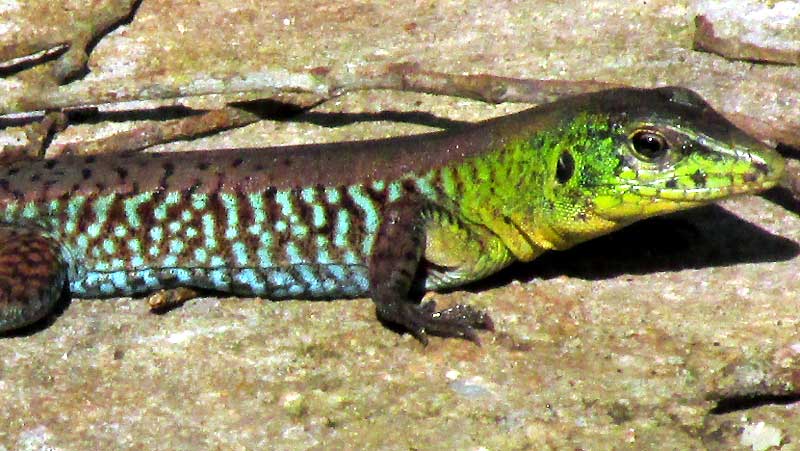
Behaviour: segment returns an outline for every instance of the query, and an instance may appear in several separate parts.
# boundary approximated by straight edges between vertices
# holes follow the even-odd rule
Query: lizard
[[[676,86],[651,89],[621,88],[574,96],[456,130],[377,140],[273,147],[75,156],[13,162],[0,169],[0,332],[12,332],[46,317],[66,289],[71,296],[104,298],[138,295],[181,287],[273,299],[327,299],[371,297],[379,320],[399,327],[426,344],[429,335],[464,338],[479,343],[478,330],[494,329],[489,313],[462,304],[438,311],[434,301],[419,302],[422,291],[450,289],[488,276],[516,261],[529,262],[548,250],[562,250],[648,217],[695,207],[732,196],[759,192],[779,183],[785,162],[777,152],[735,127],[693,91]]]

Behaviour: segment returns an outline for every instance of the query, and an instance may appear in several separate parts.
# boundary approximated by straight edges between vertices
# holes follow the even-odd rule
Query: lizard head
[[[621,89],[580,96],[562,109],[562,121],[557,133],[551,136],[546,133],[535,138],[543,141],[540,146],[544,153],[544,179],[536,181],[543,184],[542,198],[537,200],[539,212],[537,244],[546,248],[565,248],[647,217],[694,207],[734,195],[755,193],[776,185],[783,173],[784,161],[778,153],[746,134],[719,114],[694,92],[684,88],[669,87],[654,89]]]

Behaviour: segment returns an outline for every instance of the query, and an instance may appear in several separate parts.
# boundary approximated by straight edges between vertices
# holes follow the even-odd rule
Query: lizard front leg
[[[478,227],[470,227],[455,219],[444,210],[418,199],[403,199],[386,205],[383,210],[383,218],[369,261],[370,294],[376,305],[377,316],[382,320],[402,326],[424,344],[428,342],[427,335],[462,338],[478,343],[477,329],[491,330],[493,326],[489,315],[465,305],[457,305],[438,312],[434,301],[418,304],[408,298],[423,255],[431,267],[430,276],[436,278],[432,286],[437,287],[455,286],[479,278],[504,266],[511,260],[510,254],[500,240],[488,231]]]

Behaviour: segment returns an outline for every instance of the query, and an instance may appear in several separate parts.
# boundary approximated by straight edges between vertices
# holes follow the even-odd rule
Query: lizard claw
[[[428,344],[428,335],[462,338],[472,342],[480,346],[481,342],[477,332],[479,330],[494,331],[493,322],[488,314],[467,305],[459,304],[443,310],[437,310],[435,301],[429,301],[419,305],[405,303],[399,308],[391,312],[379,311],[379,316],[383,319],[402,326],[424,345]]]

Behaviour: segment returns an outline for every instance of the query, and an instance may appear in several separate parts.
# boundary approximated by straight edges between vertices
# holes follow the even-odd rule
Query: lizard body
[[[434,303],[416,304],[408,293],[456,286],[488,276],[515,261],[530,261],[547,250],[567,248],[649,216],[685,209],[739,194],[754,193],[775,185],[783,172],[783,161],[775,152],[739,131],[691,91],[680,88],[622,89],[582,95],[478,124],[466,130],[380,140],[317,145],[163,153],[131,153],[17,162],[0,169],[0,331],[13,331],[48,314],[65,285],[75,297],[108,297],[140,294],[162,289],[189,287],[274,299],[372,297],[380,318],[403,327],[425,342],[427,334],[476,339],[475,329],[492,327],[487,315],[460,305],[437,313]]]

